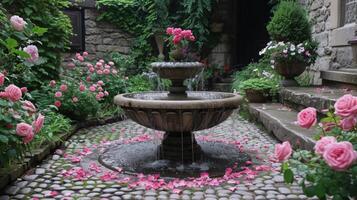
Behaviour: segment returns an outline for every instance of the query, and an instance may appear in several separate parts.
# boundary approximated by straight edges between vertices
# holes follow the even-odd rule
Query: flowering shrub
[[[283,42],[276,42],[272,41],[268,43],[266,47],[259,52],[259,55],[263,55],[268,53],[271,57],[272,58],[271,62],[274,66],[277,63],[285,63],[298,62],[302,62],[308,65],[312,64],[315,62],[316,58],[316,44],[313,42],[308,42],[300,43],[296,45],[292,43],[288,42],[287,43]]]
[[[349,199],[357,196],[357,163],[356,165],[357,157],[357,97],[347,94],[338,99],[335,104],[327,113],[327,117],[323,118],[318,125],[321,130],[313,152],[304,150],[299,150],[293,153],[292,158],[283,164],[282,171],[283,169],[285,181],[289,183],[293,182],[294,176],[294,172],[299,173],[304,177],[301,183],[304,193],[309,197],[316,196],[320,199],[325,199],[329,196],[333,196],[333,199]],[[297,124],[304,128],[311,128],[317,124],[316,112],[316,108],[306,108],[298,114]],[[287,146],[283,149],[280,145],[276,145],[276,157],[278,161],[286,161],[290,156],[291,147]]]
[[[22,158],[29,147],[27,146],[42,129],[44,123],[45,117],[39,113],[37,115],[37,109],[32,102],[22,99],[23,94],[27,92],[27,88],[20,88],[13,84],[7,85],[5,88],[4,82],[6,78],[4,74],[0,73],[0,89],[3,89],[0,92],[0,160],[0,166],[9,165],[11,160]]]
[[[16,84],[20,85],[25,84],[30,88],[39,83],[39,79],[35,78],[37,70],[33,70],[32,66],[41,64],[45,60],[39,56],[39,51],[37,47],[41,42],[36,40],[38,37],[43,35],[48,29],[36,26],[29,21],[25,21],[22,17],[15,15],[9,18],[4,17],[0,18],[1,29],[0,32],[0,58],[1,56],[0,65],[0,71],[5,71],[9,73],[8,78]]]

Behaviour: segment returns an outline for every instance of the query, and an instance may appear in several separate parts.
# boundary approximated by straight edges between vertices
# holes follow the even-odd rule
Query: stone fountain
[[[238,160],[249,160],[249,156],[245,155],[243,159],[241,154],[234,148],[226,145],[197,142],[193,132],[213,127],[223,122],[232,114],[233,110],[239,107],[242,97],[236,94],[219,92],[195,91],[187,91],[183,83],[185,79],[192,78],[203,70],[204,64],[197,62],[156,62],[151,64],[153,71],[157,73],[161,78],[169,79],[173,82],[168,92],[149,92],[125,94],[117,95],[114,100],[115,104],[119,105],[125,112],[126,116],[139,124],[152,129],[165,132],[162,142],[158,144],[151,143],[147,145],[126,147],[123,145],[110,148],[100,158],[102,164],[110,168],[123,167],[133,171],[140,169],[139,165],[147,165],[147,162],[157,162],[154,160],[164,160],[173,163],[179,163],[167,168],[174,168],[181,164],[188,164],[204,162],[210,160],[215,169],[219,163],[224,163],[224,166],[217,167],[224,171],[226,165],[237,163]],[[206,166],[205,169],[209,171],[210,166]],[[147,170],[151,173],[156,170]],[[220,160],[224,157],[225,160]]]

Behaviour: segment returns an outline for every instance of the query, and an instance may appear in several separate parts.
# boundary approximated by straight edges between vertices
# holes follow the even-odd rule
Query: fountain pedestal
[[[200,160],[202,152],[200,147],[197,143],[195,137],[192,132],[166,132],[163,139],[162,143],[159,147],[158,151],[159,155],[159,158],[163,160],[169,160],[181,162],[186,163],[191,163]]]

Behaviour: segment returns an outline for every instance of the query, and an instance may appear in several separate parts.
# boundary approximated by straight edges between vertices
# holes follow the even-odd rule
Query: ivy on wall
[[[196,36],[197,40],[191,48],[205,58],[204,50],[216,44],[208,41],[217,41],[210,39],[216,35],[211,34],[209,25],[211,13],[216,3],[216,0],[185,0],[181,1],[167,0],[98,0],[97,5],[98,9],[102,9],[103,11],[97,20],[103,20],[114,24],[119,28],[131,34],[136,38],[134,42],[130,56],[134,59],[137,71],[135,73],[146,71],[149,62],[156,60],[157,54],[156,46],[154,40],[154,35],[159,32],[164,32],[167,26],[181,27],[185,29],[191,29]]]

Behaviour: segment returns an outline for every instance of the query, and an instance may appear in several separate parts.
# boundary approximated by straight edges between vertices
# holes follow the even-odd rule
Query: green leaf
[[[15,49],[11,51],[13,52],[19,56],[24,59],[30,58],[31,56],[26,52],[21,50],[17,50]]]
[[[357,175],[357,165],[353,167],[352,170],[352,174]]]
[[[34,34],[39,35],[37,36],[42,36],[43,34],[47,32],[48,29],[47,28],[43,28],[38,26],[35,26],[32,30]]]
[[[12,49],[18,46],[18,42],[14,39],[10,38],[8,38],[4,41],[6,42],[6,46],[8,49]]]
[[[0,141],[3,143],[8,143],[9,140],[7,139],[9,138],[3,135],[0,135]]]
[[[291,169],[287,169],[285,170],[284,171],[284,180],[285,182],[290,184],[293,183],[294,179],[294,175]]]
[[[314,186],[304,187],[305,186],[302,187],[303,191],[307,197],[311,197],[315,196],[315,187]]]

